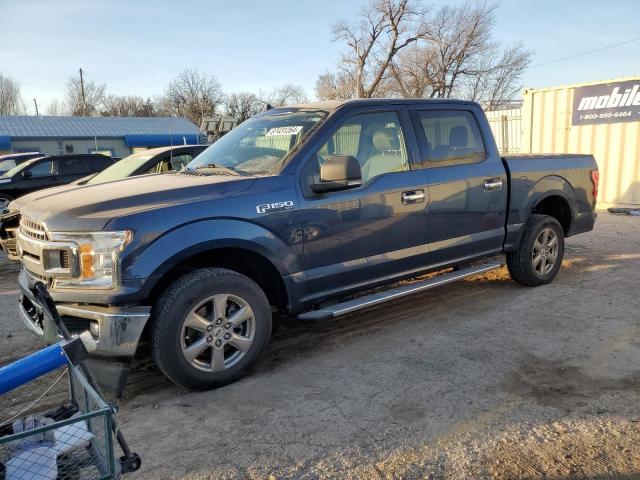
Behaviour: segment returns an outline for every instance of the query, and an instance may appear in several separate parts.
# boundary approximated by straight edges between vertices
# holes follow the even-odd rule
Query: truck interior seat
[[[451,148],[451,152],[449,154],[448,158],[463,158],[471,156],[477,153],[477,149],[469,145],[469,129],[465,126],[458,126],[451,129],[449,136]]]
[[[465,126],[457,126],[450,129],[449,135],[449,143],[450,147],[454,149],[459,148],[466,148],[468,145],[468,136],[469,138],[468,128]]]
[[[398,134],[395,128],[384,128],[386,129],[376,131],[372,137],[373,145],[377,153],[365,161],[362,167],[362,177],[364,182],[378,175],[389,172],[400,171],[407,169],[406,160],[401,152]]]
[[[448,144],[435,146],[430,156],[432,161],[439,161],[464,156],[471,150],[468,148],[469,132],[467,126],[457,126],[452,128],[449,132]]]

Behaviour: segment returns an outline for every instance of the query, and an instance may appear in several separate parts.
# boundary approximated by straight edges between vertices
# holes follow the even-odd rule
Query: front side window
[[[473,163],[481,161],[487,157],[478,125],[472,113],[468,111],[445,111],[436,110],[432,111],[421,111],[417,113],[426,139],[426,160],[434,167],[447,165]]]
[[[274,109],[253,117],[229,132],[199,155],[188,165],[188,169],[207,170],[242,175],[270,175],[278,173],[288,155],[304,141],[311,130],[320,124],[327,115],[327,111],[312,109],[300,109],[295,107],[290,109]]]
[[[30,172],[32,177],[36,177],[51,176],[53,173],[53,161],[49,160],[50,161],[44,161],[26,169],[25,170]]]
[[[350,155],[356,158],[360,164],[363,183],[382,174],[409,170],[408,157],[403,133],[397,113],[393,112],[360,113],[348,118],[316,153],[318,171],[327,156],[339,156]]]
[[[193,159],[193,155],[189,154],[182,154],[178,155],[175,155],[171,157],[167,166],[161,171],[174,170],[180,170],[184,166],[190,163]]]
[[[148,174],[152,174],[163,173],[169,171],[178,171],[189,163],[193,160],[193,156],[189,154],[181,154],[165,158],[149,168],[146,172]]]

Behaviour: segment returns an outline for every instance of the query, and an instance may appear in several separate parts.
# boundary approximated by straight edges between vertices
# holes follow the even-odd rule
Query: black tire
[[[230,270],[218,268],[203,268],[190,273],[178,279],[165,290],[154,307],[150,341],[152,358],[164,374],[175,383],[188,389],[205,390],[222,386],[234,382],[249,373],[264,352],[270,340],[272,323],[270,305],[264,293],[257,284],[245,276]],[[252,341],[248,349],[235,364],[221,371],[204,371],[197,369],[201,360],[195,359],[188,360],[184,351],[189,335],[183,335],[187,317],[203,302],[209,306],[208,299],[215,295],[220,296],[228,295],[244,301],[251,309]],[[232,345],[223,345],[221,349],[225,365]],[[212,334],[204,332],[198,340],[202,346],[203,341],[211,342]],[[210,349],[210,366],[214,366],[214,345],[208,344],[205,348]],[[213,334],[220,335],[220,327],[215,327]],[[225,301],[226,308],[232,309],[234,305]],[[216,314],[212,313],[209,317],[213,323]],[[205,360],[201,368],[208,368]],[[200,355],[206,356],[207,350]],[[234,330],[229,330],[233,336]],[[214,302],[211,308],[215,309]]]
[[[8,207],[9,203],[13,201],[15,199],[9,195],[5,194],[0,194],[0,213],[1,213]]]
[[[513,280],[527,286],[538,286],[550,283],[555,277],[560,269],[564,253],[564,235],[563,230],[559,222],[554,218],[550,216],[537,214],[532,214],[529,219],[525,227],[525,231],[518,250],[513,252],[508,252],[506,255],[508,270]],[[534,267],[534,244],[545,229],[550,229],[555,233],[557,240],[557,253],[553,264],[549,271],[540,272],[537,268],[540,268],[540,264]]]

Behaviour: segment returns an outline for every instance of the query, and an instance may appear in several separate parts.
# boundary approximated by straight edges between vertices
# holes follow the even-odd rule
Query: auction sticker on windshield
[[[304,128],[301,126],[286,126],[284,127],[279,127],[273,128],[268,131],[265,136],[287,136],[296,135]]]

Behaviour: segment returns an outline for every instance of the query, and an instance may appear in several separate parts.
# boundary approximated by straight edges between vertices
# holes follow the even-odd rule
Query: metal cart
[[[0,369],[0,455],[0,480],[49,480],[118,479],[123,474],[138,470],[141,464],[140,457],[130,450],[118,426],[116,409],[105,401],[89,370],[84,363],[88,355],[81,338],[72,338],[62,322],[51,298],[41,282],[34,287],[34,293],[43,307],[44,313],[53,319],[64,340],[6,366]],[[123,455],[115,454],[118,445]]]

